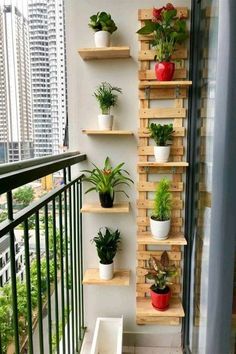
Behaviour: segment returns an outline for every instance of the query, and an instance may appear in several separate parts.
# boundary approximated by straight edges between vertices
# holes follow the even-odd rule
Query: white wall
[[[147,326],[137,326],[135,310],[136,303],[135,292],[136,242],[136,190],[137,174],[136,170],[137,156],[137,137],[89,137],[81,133],[81,129],[85,128],[96,129],[98,109],[97,103],[92,95],[95,88],[102,80],[123,88],[123,94],[120,98],[119,105],[114,111],[117,127],[123,129],[130,129],[136,132],[138,127],[138,110],[139,106],[138,95],[138,41],[136,33],[139,27],[137,16],[138,8],[152,8],[157,2],[146,0],[120,0],[116,1],[106,0],[66,0],[67,69],[68,75],[69,129],[70,149],[77,149],[87,154],[88,161],[93,161],[101,167],[106,156],[110,156],[113,164],[124,161],[135,183],[130,192],[131,210],[130,215],[111,215],[111,216],[91,214],[83,215],[84,235],[84,247],[85,267],[98,267],[98,261],[94,245],[91,245],[90,240],[96,233],[101,226],[118,227],[123,235],[122,249],[116,260],[116,266],[132,269],[131,286],[127,287],[113,287],[85,286],[85,316],[88,329],[93,329],[97,316],[117,316],[124,315],[124,330],[130,332],[167,333],[180,333],[180,326],[175,327]],[[77,53],[78,47],[94,47],[93,33],[88,27],[89,16],[101,10],[110,12],[118,27],[118,31],[112,36],[114,45],[130,45],[132,58],[123,60],[95,61],[84,62]],[[175,6],[190,6],[190,0],[175,0]],[[84,197],[85,201],[97,200],[97,196],[91,193]],[[158,6],[166,5],[165,1],[158,1]]]

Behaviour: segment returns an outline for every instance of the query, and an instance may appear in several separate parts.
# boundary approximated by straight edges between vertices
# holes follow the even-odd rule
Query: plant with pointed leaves
[[[82,170],[90,175],[82,179],[90,183],[94,186],[88,189],[85,193],[90,193],[88,192],[95,191],[101,193],[109,193],[113,197],[115,192],[121,192],[128,196],[124,190],[117,190],[118,187],[125,185],[129,186],[133,181],[129,178],[129,174],[126,170],[122,169],[125,163],[119,163],[116,167],[112,168],[109,157],[107,157],[104,164],[104,167],[101,169],[94,164],[93,163],[94,169],[90,170]]]
[[[97,88],[95,92],[94,91],[94,95],[98,102],[101,110],[102,114],[110,114],[110,110],[112,106],[113,107],[117,105],[118,95],[113,92],[115,92],[122,93],[122,89],[118,87],[114,87],[110,84],[106,82],[102,82]]]
[[[176,266],[170,264],[168,254],[165,250],[161,256],[160,260],[153,256],[151,256],[148,262],[148,268],[144,268],[149,272],[145,275],[147,279],[154,281],[154,283],[151,287],[151,290],[158,293],[158,292],[163,291],[165,290],[167,286],[172,284],[171,279],[177,276],[178,272]]]
[[[172,140],[174,131],[173,128],[173,124],[165,124],[163,125],[159,124],[151,123],[149,127],[150,135],[151,138],[153,138],[157,146],[168,146]]]
[[[152,219],[159,221],[165,221],[170,219],[171,211],[171,205],[172,203],[171,198],[171,194],[169,190],[170,188],[170,181],[169,181],[165,178],[163,178],[159,183],[159,184],[155,193],[154,205],[154,209],[153,212]]]
[[[91,241],[95,243],[99,259],[101,264],[111,264],[117,252],[121,239],[120,235],[120,231],[118,229],[114,232],[110,229],[106,227],[105,228],[105,232],[103,233],[101,229],[99,231],[96,237],[94,237]]]
[[[116,25],[114,21],[111,17],[111,15],[105,12],[98,12],[97,14],[93,15],[90,17],[90,21],[88,25],[91,28],[96,32],[101,31],[106,31],[112,34],[112,33],[116,31],[117,29]]]

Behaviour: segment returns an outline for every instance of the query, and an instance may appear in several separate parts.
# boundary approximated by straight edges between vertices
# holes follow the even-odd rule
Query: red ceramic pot
[[[155,64],[155,71],[156,77],[158,81],[171,81],[173,78],[174,73],[175,69],[175,63],[169,62],[160,62]]]
[[[168,309],[171,295],[171,292],[169,287],[168,287],[161,293],[154,292],[151,288],[150,291],[150,293],[153,307],[158,310],[160,311],[164,311]]]

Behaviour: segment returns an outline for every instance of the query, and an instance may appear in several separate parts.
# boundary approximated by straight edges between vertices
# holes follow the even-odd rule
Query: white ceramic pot
[[[157,221],[151,218],[150,219],[150,223],[151,233],[153,237],[153,238],[158,239],[164,239],[168,238],[168,236],[170,229],[170,220],[164,221]]]
[[[155,146],[154,149],[154,153],[156,162],[161,162],[159,163],[166,162],[167,162],[169,158],[170,152],[170,146]]]
[[[113,278],[114,268],[114,264],[113,262],[110,264],[103,264],[99,263],[99,274],[101,279],[106,280],[111,280]]]
[[[102,114],[98,115],[98,126],[100,130],[112,130],[113,122],[113,115],[109,115]]]
[[[105,31],[97,31],[99,32],[95,32],[94,36],[95,42],[95,46],[100,48],[104,47],[108,47],[110,46],[110,42],[111,34],[109,32]]]

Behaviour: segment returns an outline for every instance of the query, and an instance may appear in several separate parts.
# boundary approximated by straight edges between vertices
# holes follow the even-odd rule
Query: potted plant
[[[114,232],[110,229],[106,227],[105,228],[105,232],[103,233],[101,229],[99,231],[96,237],[94,237],[92,241],[95,243],[97,251],[98,256],[100,260],[99,267],[99,274],[101,279],[108,280],[112,279],[114,271],[113,260],[117,252],[119,244],[121,239],[119,229]]]
[[[160,261],[155,257],[151,256],[148,263],[149,267],[147,268],[148,272],[146,275],[147,279],[154,281],[154,284],[150,288],[150,293],[151,297],[152,305],[156,310],[164,311],[168,309],[171,296],[171,291],[168,285],[173,284],[170,282],[173,277],[177,276],[178,273],[175,265],[170,265],[168,254],[165,250],[161,256]]]
[[[90,18],[89,27],[93,29],[95,33],[94,37],[95,39],[95,46],[98,47],[109,47],[110,45],[110,40],[111,34],[117,30],[116,24],[115,23],[111,17],[111,15],[105,12],[99,12],[96,14],[91,16]]]
[[[153,38],[152,45],[156,52],[154,59],[157,63],[155,66],[155,71],[157,80],[162,81],[172,81],[175,69],[175,64],[171,61],[173,53],[175,52],[177,45],[182,43],[187,37],[187,33],[186,22],[182,16],[177,17],[177,11],[175,7],[170,3],[166,4],[168,5],[158,9],[153,7],[153,16],[152,20],[145,21],[145,25],[136,33],[143,35],[153,34]]]
[[[93,163],[94,169],[90,170],[84,170],[83,172],[89,173],[89,176],[83,178],[83,180],[90,183],[94,186],[90,188],[84,193],[92,192],[90,191],[95,191],[99,193],[99,197],[102,208],[109,208],[113,207],[113,203],[115,195],[115,192],[122,192],[128,197],[124,190],[117,190],[117,188],[124,185],[128,185],[134,182],[128,177],[129,173],[123,169],[124,163],[119,163],[116,167],[112,168],[110,161],[108,156],[105,161],[104,166],[102,169],[99,168]]]
[[[95,92],[94,91],[94,95],[98,102],[101,110],[101,114],[98,115],[98,125],[100,130],[112,130],[113,122],[113,115],[110,114],[111,107],[113,107],[117,105],[118,96],[114,92],[121,93],[122,93],[122,89],[118,87],[114,87],[110,84],[106,82],[102,82],[97,88]]]
[[[153,213],[150,218],[150,225],[151,231],[153,238],[158,239],[167,239],[170,229],[171,202],[171,194],[169,190],[170,188],[170,183],[165,177],[160,181],[155,193],[154,204],[154,208]]]
[[[150,135],[151,138],[153,138],[157,146],[154,147],[154,153],[156,161],[161,163],[166,162],[168,161],[170,153],[170,147],[169,145],[173,137],[174,130],[173,129],[173,124],[164,124],[164,125],[152,123],[149,127]]]

